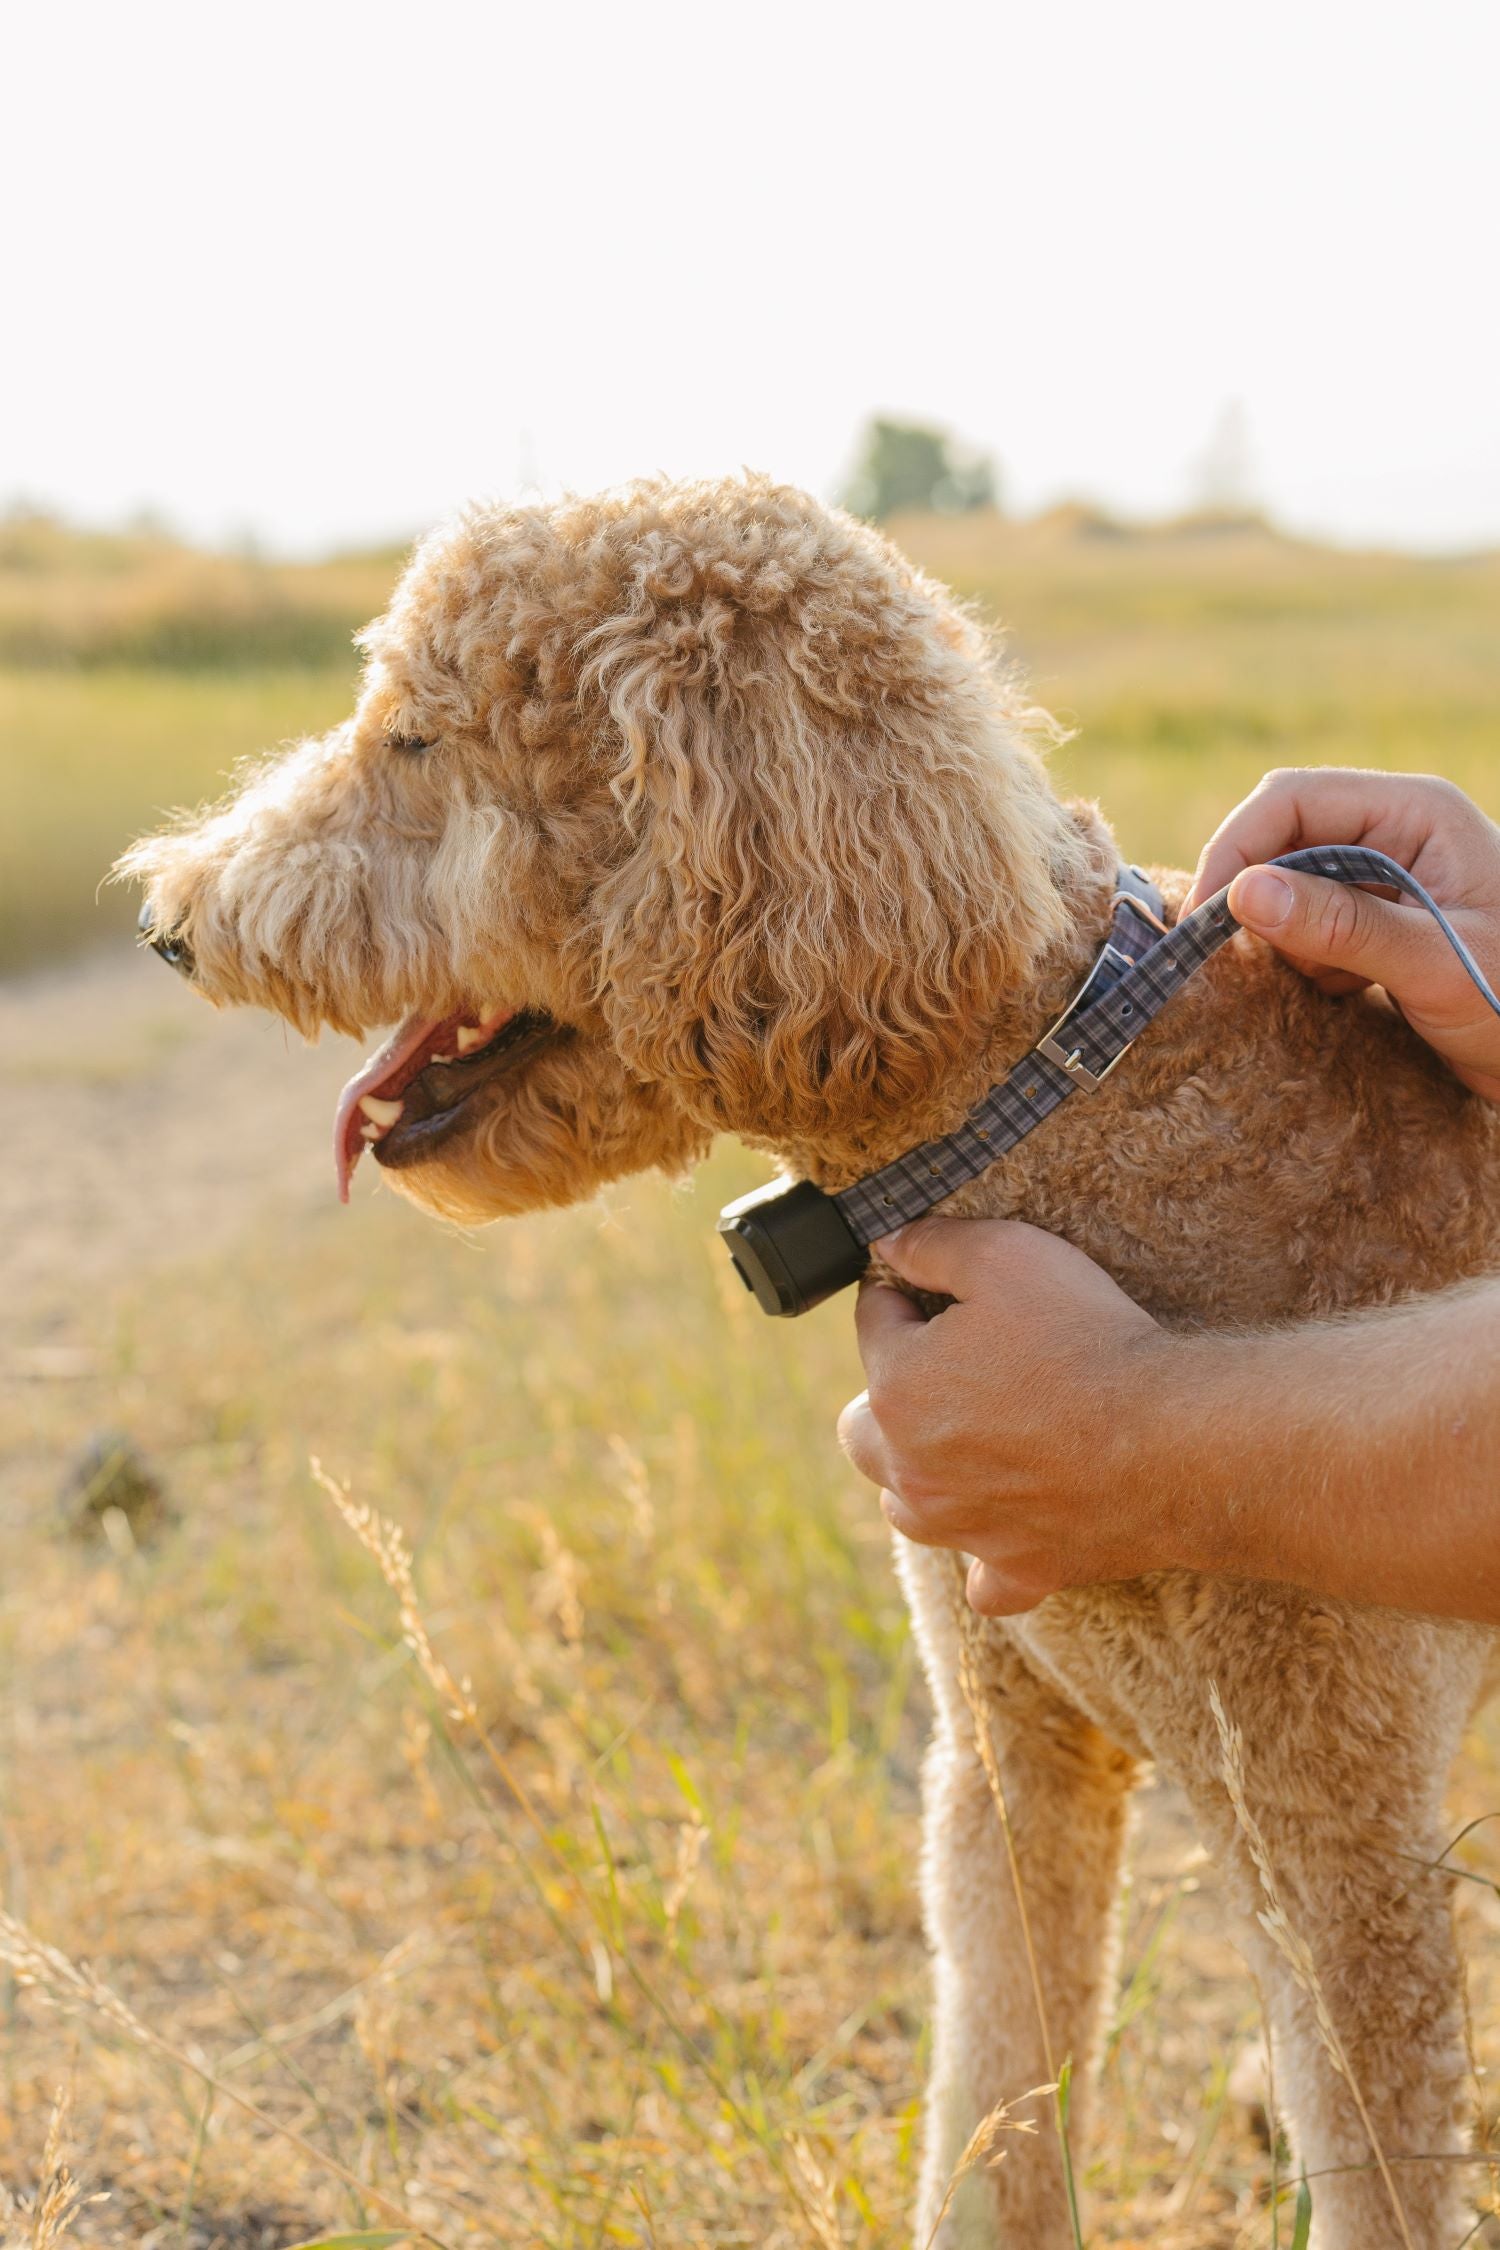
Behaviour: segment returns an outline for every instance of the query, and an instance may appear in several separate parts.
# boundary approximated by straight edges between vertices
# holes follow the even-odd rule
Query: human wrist
[[[1362,1345],[1374,1340],[1333,1324],[1249,1334],[1184,1337],[1170,1363],[1170,1381],[1158,1392],[1158,1454],[1163,1463],[1163,1538],[1176,1566],[1202,1573],[1318,1586],[1339,1574],[1347,1528],[1342,1496],[1359,1484],[1388,1437],[1387,1416],[1398,1426],[1405,1408],[1379,1381],[1351,1383]]]
[[[1094,1447],[1086,1467],[1094,1497],[1103,1483],[1109,1499],[1110,1552],[1103,1558],[1110,1576],[1134,1576],[1159,1569],[1216,1567],[1207,1558],[1212,1542],[1196,1519],[1201,1512],[1202,1473],[1209,1466],[1208,1427],[1201,1413],[1201,1344],[1217,1340],[1186,1337],[1155,1324],[1131,1336],[1114,1353],[1108,1379],[1095,1388]]]
[[[1275,1434],[1267,1431],[1267,1384],[1278,1380],[1277,1370],[1262,1364],[1270,1338],[1194,1335],[1158,1330],[1149,1350],[1142,1353],[1127,1407],[1119,1419],[1120,1496],[1152,1558],[1142,1567],[1186,1569],[1206,1574],[1265,1575],[1256,1565],[1268,1537],[1268,1504],[1282,1489]]]

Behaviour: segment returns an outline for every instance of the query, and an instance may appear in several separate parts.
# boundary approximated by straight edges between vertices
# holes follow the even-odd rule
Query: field
[[[727,1147],[688,1190],[635,1182],[597,1206],[474,1238],[442,1233],[369,1187],[341,1214],[324,1179],[327,1110],[350,1053],[292,1051],[270,1025],[214,1018],[128,943],[131,903],[94,889],[113,851],[161,808],[210,792],[237,758],[342,714],[356,673],[348,633],[380,604],[394,557],[301,568],[186,555],[158,536],[84,541],[33,523],[0,532],[0,1033],[7,1068],[0,1402],[0,1901],[48,1947],[0,1988],[0,2180],[33,2194],[58,2085],[73,2087],[63,2151],[87,2195],[72,2230],[83,2243],[272,2250],[318,2235],[594,2250],[606,2245],[903,2245],[928,2013],[913,1881],[922,1705],[878,1511],[838,1458],[832,1416],[859,1380],[843,1305],[783,1331],[761,1321],[721,1263],[711,1216],[757,1167]],[[1068,785],[1101,797],[1131,857],[1190,860],[1219,814],[1271,764],[1328,760],[1443,770],[1500,810],[1500,558],[1441,563],[1324,553],[1252,529],[1116,535],[1074,518],[1023,528],[981,518],[900,526],[909,549],[1011,627],[1038,696],[1078,731],[1056,760]],[[1148,1790],[1135,1850],[1085,2240],[1203,2250],[1291,2242],[1292,2206],[1271,2209],[1273,2163],[1228,2081],[1257,2017],[1211,1878],[1168,1791]],[[1500,2048],[1500,1861],[1492,1824],[1458,1848],[1481,2111]],[[1477,1730],[1459,1780],[1452,1829],[1500,1809],[1500,1734]],[[332,1483],[405,1528],[415,1574],[344,1519]]]
[[[1334,762],[1444,771],[1483,798],[1495,779],[1500,681],[1500,554],[1437,563],[1309,548],[1255,531],[1180,529],[1124,538],[1067,516],[1011,527],[986,516],[901,523],[893,529],[916,558],[1005,625],[1040,700],[1077,731],[1056,762],[1067,786],[1102,798],[1131,857],[1191,862],[1211,825],[1270,765]],[[0,765],[7,815],[0,841],[0,970],[129,929],[128,901],[94,894],[120,840],[167,808],[214,792],[237,759],[331,723],[348,710],[357,670],[351,632],[381,607],[400,558],[383,555],[309,567],[190,555],[152,537],[84,540],[22,523],[0,531]]]

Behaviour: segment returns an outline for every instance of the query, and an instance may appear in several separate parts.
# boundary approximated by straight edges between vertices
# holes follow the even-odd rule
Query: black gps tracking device
[[[811,1182],[773,1182],[730,1203],[721,1213],[717,1224],[736,1270],[763,1310],[774,1316],[799,1316],[861,1277],[869,1264],[869,1249],[855,1237],[834,1200]]]

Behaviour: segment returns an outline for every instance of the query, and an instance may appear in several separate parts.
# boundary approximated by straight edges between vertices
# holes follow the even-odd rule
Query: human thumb
[[[1303,965],[1339,972],[1398,989],[1428,948],[1425,919],[1396,907],[1359,888],[1279,868],[1258,866],[1246,869],[1229,885],[1228,906],[1239,923]]]
[[[904,1226],[873,1244],[887,1265],[906,1282],[925,1293],[963,1300],[974,1294],[995,1255],[1011,1235],[1025,1231],[1007,1222],[932,1216]]]

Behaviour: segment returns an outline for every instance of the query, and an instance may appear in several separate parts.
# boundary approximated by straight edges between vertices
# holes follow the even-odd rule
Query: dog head
[[[550,508],[476,509],[420,546],[386,614],[366,632],[363,691],[349,722],[264,764],[221,807],[136,845],[121,868],[146,886],[143,928],[211,1000],[271,1007],[307,1033],[401,1025],[340,1105],[340,1178],[367,1144],[392,1182],[435,1211],[470,1220],[577,1198],[625,1171],[687,1162],[722,1128],[813,1163],[859,1148],[873,1111],[899,1116],[973,1050],[980,1025],[1060,935],[1066,858],[1082,852],[1027,741],[1026,719],[969,621],[874,532],[798,493],[753,479],[697,485],[650,484]]]

